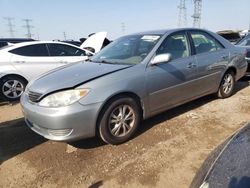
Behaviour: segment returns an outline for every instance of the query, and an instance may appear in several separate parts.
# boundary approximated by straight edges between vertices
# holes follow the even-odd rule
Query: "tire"
[[[229,72],[226,72],[222,79],[219,90],[218,89],[217,96],[219,98],[226,98],[230,97],[233,93],[235,85],[235,74],[231,71],[227,71]]]
[[[137,129],[139,125],[140,121],[140,110],[139,106],[135,100],[129,97],[119,97],[114,99],[106,105],[102,111],[102,112],[99,119],[100,119],[98,127],[99,132],[99,135],[103,141],[109,144],[116,145],[123,143],[127,141],[133,136]]]
[[[27,81],[24,79],[20,77],[16,76],[6,76],[0,80],[0,89],[2,98],[8,101],[15,101],[19,100],[22,94],[25,90],[26,84],[27,86]]]

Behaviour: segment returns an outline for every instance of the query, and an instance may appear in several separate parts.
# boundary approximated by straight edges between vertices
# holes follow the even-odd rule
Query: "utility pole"
[[[126,27],[124,22],[121,23],[121,28],[122,34],[124,34],[126,30]]]
[[[15,37],[14,36],[14,32],[15,32],[13,28],[14,28],[14,26],[12,22],[13,22],[14,18],[9,17],[5,17],[2,19],[5,19],[7,21],[8,31],[11,38]]]
[[[67,32],[63,32],[63,36],[65,41],[67,40],[66,33]]]
[[[179,11],[178,22],[178,27],[182,27],[185,26],[186,28],[187,24],[187,11],[186,4],[186,0],[180,0],[180,3],[178,7]]]
[[[25,23],[26,24],[22,27],[25,27],[27,31],[27,34],[24,35],[28,38],[32,38],[33,34],[31,32],[31,28],[33,28],[35,27],[30,24],[32,21],[32,19],[23,19],[23,20]]]
[[[250,16],[249,18],[249,32],[250,30]]]
[[[200,28],[201,26],[201,21],[202,5],[202,0],[194,0],[194,14],[192,15],[193,19],[193,27],[195,27]]]

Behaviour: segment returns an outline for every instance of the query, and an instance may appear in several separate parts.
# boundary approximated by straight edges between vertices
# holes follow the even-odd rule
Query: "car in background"
[[[24,91],[27,84],[30,80],[40,75],[59,67],[64,66],[70,63],[87,60],[91,56],[100,51],[104,41],[107,34],[106,32],[100,32],[91,36],[79,47],[70,44],[59,42],[51,41],[36,41],[17,44],[4,47],[0,50],[0,95],[5,99],[9,101],[18,100]]]
[[[34,39],[28,38],[0,38],[0,48],[1,48],[8,45],[9,44],[14,44],[24,42],[35,41]]]
[[[218,31],[217,34],[218,34],[229,41],[233,44],[236,44],[241,38],[240,31],[226,30],[222,31]]]
[[[229,97],[233,94],[235,82],[245,75],[247,66],[244,49],[236,47],[220,36],[209,31],[198,29],[173,29],[144,32],[121,37],[110,44],[88,61],[72,64],[42,76],[30,82],[21,98],[21,104],[27,125],[34,131],[48,139],[59,141],[73,141],[98,135],[105,142],[111,144],[120,144],[131,139],[139,126],[141,120],[146,119],[169,109],[206,95],[215,93],[218,97],[223,98]]]
[[[60,41],[62,42],[74,45],[80,47],[82,43],[83,42],[71,40],[66,40],[64,41]]]
[[[34,41],[32,42],[25,42],[17,44],[4,47],[0,50],[0,92],[3,98],[7,100],[11,101],[19,99],[22,94],[23,93],[28,82],[32,79],[51,70],[74,62],[87,60],[89,56],[94,54],[73,45],[68,44],[60,42]]]
[[[250,152],[250,124],[247,124],[224,142],[219,147],[215,149],[205,161],[202,166],[198,171],[196,175],[191,184],[190,188],[226,188],[224,187],[231,188],[250,188],[250,158],[249,160]]]
[[[249,34],[242,39],[235,45],[240,46],[247,48],[246,49],[246,57],[248,64],[247,74],[248,73],[250,73],[250,34]]]

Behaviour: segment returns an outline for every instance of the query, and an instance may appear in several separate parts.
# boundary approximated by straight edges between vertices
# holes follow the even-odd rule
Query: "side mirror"
[[[167,53],[165,54],[156,55],[151,62],[152,65],[157,65],[157,64],[169,62],[171,59],[171,54]]]

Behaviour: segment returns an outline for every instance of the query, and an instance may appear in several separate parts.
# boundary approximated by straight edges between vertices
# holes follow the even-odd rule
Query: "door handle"
[[[60,61],[60,63],[65,64],[69,63],[66,61]]]
[[[24,61],[14,61],[14,63],[18,63],[21,64],[26,62]]]
[[[226,55],[224,55],[220,57],[224,60],[228,58],[228,56]]]
[[[188,62],[187,68],[192,69],[190,68],[195,68],[196,66],[196,64],[192,62],[190,62],[189,64]]]

